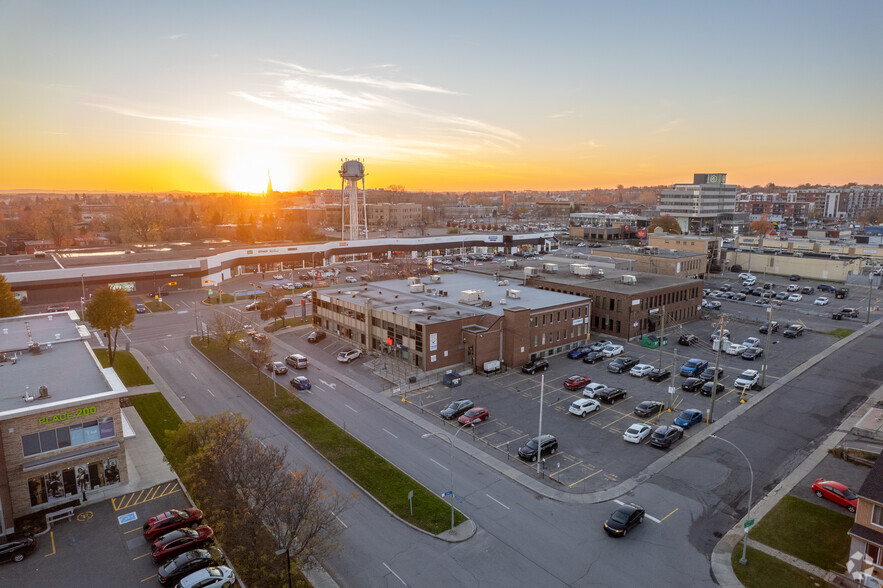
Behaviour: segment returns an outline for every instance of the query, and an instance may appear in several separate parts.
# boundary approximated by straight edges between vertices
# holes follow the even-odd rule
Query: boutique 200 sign
[[[97,410],[95,406],[89,406],[75,409],[68,412],[39,418],[39,424],[45,424],[63,421],[71,419],[95,414]]]

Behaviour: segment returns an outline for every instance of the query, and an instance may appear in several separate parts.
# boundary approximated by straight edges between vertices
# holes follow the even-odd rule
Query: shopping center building
[[[128,392],[112,368],[102,368],[89,343],[90,332],[78,320],[73,311],[0,318],[0,535],[13,532],[15,518],[44,509],[53,504],[74,501],[86,494],[94,496],[99,490],[128,482],[122,417],[119,398]]]

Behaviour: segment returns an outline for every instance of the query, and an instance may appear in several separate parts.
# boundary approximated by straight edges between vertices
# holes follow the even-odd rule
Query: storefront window
[[[36,506],[48,502],[47,490],[44,476],[39,476],[28,479],[29,494],[32,506]]]
[[[94,421],[90,421],[83,424],[84,438],[84,442],[87,443],[97,441],[100,439],[98,427],[98,421],[96,420]]]
[[[64,500],[81,492],[119,483],[120,477],[117,458],[110,458],[102,461],[85,464],[81,464],[58,471],[49,472],[44,475],[28,478],[28,489],[32,506]]]
[[[109,438],[114,436],[114,425],[112,417],[104,417],[98,419],[98,423],[99,433],[101,439]]]

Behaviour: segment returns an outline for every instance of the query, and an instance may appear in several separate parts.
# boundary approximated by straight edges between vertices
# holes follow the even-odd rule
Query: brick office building
[[[648,273],[667,275],[690,279],[703,277],[706,271],[707,259],[705,254],[671,249],[662,249],[655,247],[614,246],[591,250],[590,263],[593,258],[605,258],[604,261],[619,259],[625,259],[633,262],[634,271]]]
[[[75,322],[75,314],[62,312],[0,319],[0,535],[14,531],[14,518],[48,507],[54,503],[75,500],[85,492],[92,497],[99,496],[102,489],[128,483],[123,426],[119,398],[128,392],[113,370],[102,368],[88,344],[89,330]]]

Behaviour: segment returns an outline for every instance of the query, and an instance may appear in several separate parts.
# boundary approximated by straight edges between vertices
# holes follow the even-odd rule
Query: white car
[[[741,355],[747,348],[747,346],[743,344],[735,344],[731,343],[730,345],[724,347],[724,352],[730,355]]]
[[[637,364],[629,371],[630,375],[637,377],[642,377],[647,375],[654,369],[652,365],[646,364]]]
[[[284,278],[284,276],[280,274],[275,274],[272,276],[274,280],[283,280]]]
[[[358,279],[352,276],[347,276],[344,280],[348,283],[357,283]]]
[[[569,408],[569,413],[582,417],[591,412],[599,410],[601,404],[596,400],[588,398],[581,398],[574,401]]]
[[[756,284],[756,278],[753,277],[746,280],[742,283],[743,287],[748,287],[755,286]]]
[[[635,423],[630,425],[623,435],[623,439],[628,442],[635,443],[640,443],[650,435],[652,431],[652,427],[650,425],[643,423]]]
[[[597,383],[590,383],[584,387],[583,391],[583,395],[589,398],[593,398],[599,393],[609,388],[608,386],[603,384]]]
[[[604,348],[601,352],[603,356],[609,358],[618,355],[622,353],[624,349],[622,345],[609,345]]]
[[[746,370],[735,380],[734,387],[738,389],[751,388],[759,381],[760,373],[756,370]]]
[[[294,290],[295,288],[293,283],[289,282],[288,282],[282,285],[284,289]]]
[[[754,337],[749,337],[742,343],[746,348],[755,347],[759,345],[760,344],[760,340],[758,338]]]
[[[797,284],[791,284],[787,286],[786,291],[789,292],[798,292],[800,288]]]
[[[798,293],[794,293],[789,296],[787,300],[793,302],[798,302],[802,300],[802,295]]]
[[[360,349],[352,349],[352,350],[340,352],[337,356],[337,361],[343,363],[348,363],[360,357],[362,353]]]
[[[816,305],[823,306],[828,304],[830,300],[826,297],[822,296],[823,297],[818,297],[814,302],[813,304]]]
[[[757,278],[753,275],[749,273],[745,272],[738,274],[738,279],[741,280],[755,279]]]
[[[235,574],[232,569],[226,566],[211,566],[192,573],[182,578],[176,586],[183,588],[228,588],[233,586],[236,582]]]
[[[313,298],[312,297],[312,295],[313,291],[311,290],[307,290],[301,294],[302,298],[307,299]]]

